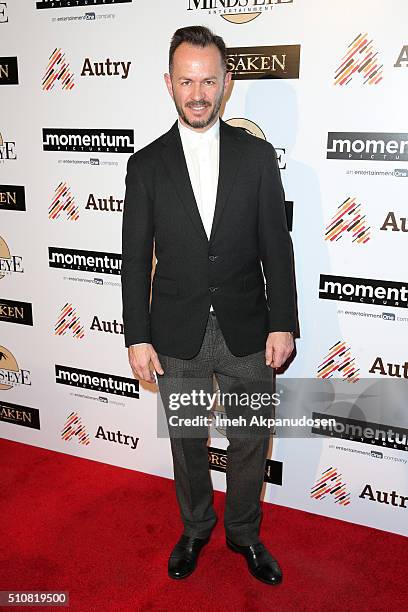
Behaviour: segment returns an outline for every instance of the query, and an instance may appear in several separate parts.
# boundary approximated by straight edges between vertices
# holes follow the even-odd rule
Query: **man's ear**
[[[226,93],[230,84],[232,77],[232,72],[226,72],[224,82],[224,93]]]
[[[170,74],[166,73],[164,75],[164,79],[169,93],[172,98],[173,98],[173,91],[171,79]]]

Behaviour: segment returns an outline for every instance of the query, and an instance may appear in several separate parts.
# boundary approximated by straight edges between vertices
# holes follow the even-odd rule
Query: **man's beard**
[[[211,124],[214,119],[217,115],[220,109],[222,103],[223,97],[223,89],[218,98],[215,100],[212,111],[207,119],[200,120],[194,121],[190,121],[186,115],[183,109],[179,104],[174,96],[174,101],[177,111],[179,115],[187,125],[193,128],[199,129],[204,128]],[[211,103],[205,100],[196,101],[187,103],[186,106],[190,107],[206,105],[204,106],[211,106]]]

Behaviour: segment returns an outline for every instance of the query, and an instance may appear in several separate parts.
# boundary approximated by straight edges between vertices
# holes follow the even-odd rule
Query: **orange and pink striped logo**
[[[83,339],[85,335],[84,328],[81,324],[79,317],[75,309],[72,304],[66,303],[61,310],[59,317],[55,326],[55,335],[61,336],[71,332],[74,338]]]
[[[357,203],[356,198],[349,197],[339,206],[335,214],[326,228],[325,236],[325,240],[333,242],[339,240],[346,235],[350,235],[353,242],[360,244],[365,244],[371,239],[370,229],[365,216],[362,211],[361,204]]]
[[[90,445],[90,438],[86,431],[85,425],[83,424],[81,419],[77,412],[72,412],[68,417],[61,432],[61,438],[68,442],[74,439],[77,439],[78,443],[84,445]]]
[[[59,47],[51,53],[42,83],[42,90],[47,91],[53,89],[54,85],[58,82],[63,90],[72,90],[75,85],[74,81],[74,77],[64,53]]]
[[[79,207],[75,205],[75,200],[66,182],[61,182],[56,189],[51,204],[50,204],[48,213],[49,219],[53,220],[58,218],[64,214],[70,221],[78,221],[79,217]]]
[[[317,378],[323,379],[338,378],[342,378],[350,382],[357,382],[359,379],[359,369],[356,365],[356,361],[352,354],[350,349],[344,341],[339,341],[331,347],[327,355],[318,368]]]
[[[359,34],[350,44],[347,51],[335,73],[334,84],[342,86],[349,84],[356,75],[360,76],[363,80],[363,84],[376,85],[382,80],[383,65],[378,61],[378,54],[373,45],[373,41],[369,39],[367,34]]]
[[[323,471],[321,475],[317,480],[311,490],[311,498],[318,500],[323,499],[329,495],[331,496],[335,503],[344,506],[348,506],[350,503],[350,493],[347,491],[345,483],[342,476],[337,469],[333,467],[330,467]]]

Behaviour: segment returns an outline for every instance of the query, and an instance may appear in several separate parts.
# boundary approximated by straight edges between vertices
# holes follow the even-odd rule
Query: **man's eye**
[[[207,80],[206,83],[208,85],[213,85],[214,83],[215,82],[211,80]]]
[[[183,80],[182,85],[187,85],[191,82],[187,81],[184,81]]]

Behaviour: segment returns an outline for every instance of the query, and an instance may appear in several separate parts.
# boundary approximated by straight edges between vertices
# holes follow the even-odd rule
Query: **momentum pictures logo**
[[[36,0],[36,9],[45,9],[68,8],[73,8],[85,6],[89,7],[90,6],[118,4],[129,3],[133,0]]]
[[[312,433],[328,437],[368,444],[404,451],[408,451],[408,430],[399,427],[372,422],[343,417],[335,415],[335,424],[322,424],[321,419],[327,418],[327,414],[312,412],[313,419],[318,419],[321,421],[312,428]]]
[[[49,247],[49,267],[56,268],[66,269],[96,273],[111,274],[120,275],[121,267],[121,254],[103,252],[79,250],[73,249],[54,247]]]
[[[122,129],[85,129],[43,128],[43,151],[50,151],[92,152],[121,153],[134,153],[134,131]]]
[[[408,161],[408,133],[358,132],[329,132],[327,142],[327,159],[359,160],[382,161]]]
[[[408,308],[408,284],[395,281],[347,277],[331,275],[320,275],[319,298],[324,299],[370,304],[374,305],[404,308]]]

